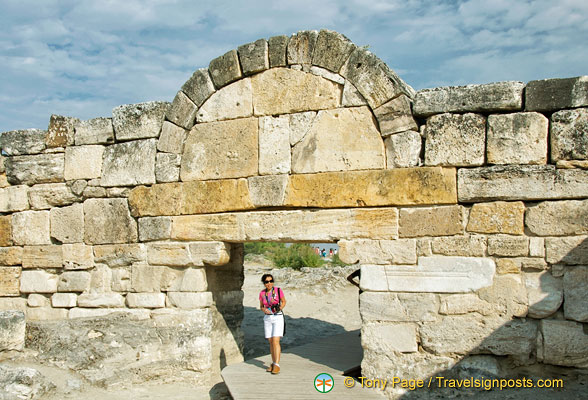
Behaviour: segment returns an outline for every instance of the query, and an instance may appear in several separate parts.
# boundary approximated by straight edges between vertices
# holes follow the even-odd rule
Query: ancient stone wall
[[[190,357],[179,356],[178,368],[205,375],[239,359],[243,241],[338,241],[342,261],[361,264],[363,372],[370,377],[423,377],[445,369],[483,364],[485,373],[503,374],[507,366],[549,365],[588,368],[588,339],[584,331],[588,316],[588,77],[426,89],[417,93],[375,56],[338,33],[324,30],[263,39],[239,47],[210,62],[209,68],[197,70],[170,103],[154,102],[116,107],[111,117],[85,121],[52,115],[48,130],[7,131],[0,136],[3,166],[0,204],[0,309],[21,310],[35,329],[45,329],[39,320],[63,321],[121,312],[155,329],[179,322],[187,312],[196,322],[192,323]],[[490,355],[467,364],[463,357],[479,354]],[[168,358],[152,358],[143,364],[154,366]],[[168,350],[181,341],[172,338]]]

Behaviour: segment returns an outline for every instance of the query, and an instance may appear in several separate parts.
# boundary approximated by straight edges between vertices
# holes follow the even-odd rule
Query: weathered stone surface
[[[287,48],[287,60],[289,65],[294,64],[298,64],[309,67],[312,63],[314,50],[316,46],[318,35],[318,31],[299,31],[290,37]]]
[[[166,297],[164,293],[129,293],[126,297],[126,302],[128,307],[135,308],[161,308],[165,307],[165,299]]]
[[[460,166],[478,166],[484,164],[486,118],[478,114],[466,113],[468,114],[445,114],[435,115],[427,119],[425,131],[425,165]]]
[[[492,315],[499,316],[509,319],[513,317],[526,317],[528,310],[528,302],[527,291],[524,280],[519,274],[496,275],[492,285],[481,289],[478,293],[480,299],[492,304],[494,309]]]
[[[179,180],[181,156],[178,154],[158,153],[156,157],[155,175],[157,183],[166,182],[176,182]]]
[[[285,68],[274,68],[256,75],[251,78],[253,93],[253,99],[254,115],[277,115],[312,110],[330,109],[338,107],[341,96],[342,87],[333,82],[312,74]]]
[[[497,274],[519,274],[521,271],[521,263],[514,259],[510,258],[500,258],[495,260],[496,264],[496,270]]]
[[[174,290],[190,292],[200,292],[208,290],[206,272],[204,268],[187,268],[184,273],[179,288],[173,288],[170,290]]]
[[[228,243],[220,242],[198,242],[189,244],[190,255],[194,266],[204,266],[205,264],[217,266],[223,265],[229,262],[230,258],[230,246]]]
[[[485,255],[486,243],[486,238],[479,236],[456,236],[452,237],[437,237],[432,239],[432,247],[433,253],[450,256],[477,257],[482,257]]]
[[[110,245],[94,246],[94,252],[95,262],[106,264],[111,267],[117,267],[129,265],[138,262],[146,261],[146,247],[142,244],[131,244],[127,245],[123,244],[118,245]]]
[[[280,206],[284,205],[287,186],[289,181],[288,175],[282,175],[271,175],[251,177],[247,179],[250,197],[252,203],[256,208]]]
[[[488,119],[487,146],[486,151],[488,164],[545,164],[547,161],[547,148],[548,128],[549,122],[547,118],[541,114],[532,112],[534,113],[521,113],[490,115]]]
[[[251,79],[245,78],[224,87],[213,94],[206,100],[198,110],[196,119],[198,123],[217,121],[232,119],[249,117],[253,115],[252,90]]]
[[[552,364],[573,367],[586,368],[588,365],[588,354],[585,352],[588,347],[588,335],[584,330],[582,324],[577,322],[569,321],[547,320],[545,319],[540,321],[540,329],[541,335],[538,339],[537,360],[547,364]]]
[[[406,208],[400,209],[399,226],[399,233],[400,237],[441,236],[455,235],[463,232],[463,223],[462,206],[448,206],[429,208]]]
[[[347,80],[346,80],[344,85],[342,97],[342,106],[344,107],[363,106],[368,104],[364,97],[359,92],[356,87]]]
[[[67,147],[65,151],[65,163],[64,176],[65,180],[89,179],[100,178],[102,170],[102,161],[104,150],[104,146],[96,145],[88,145],[84,146],[75,146]]]
[[[384,104],[374,110],[374,113],[378,121],[381,134],[385,137],[397,133],[413,130],[417,130],[418,126],[412,115],[410,99],[405,95],[401,95]]]
[[[78,243],[74,244],[62,244],[63,265],[66,270],[81,270],[93,268],[94,264],[93,248],[82,243]]]
[[[293,146],[300,142],[308,132],[312,126],[315,119],[318,113],[314,111],[309,111],[307,112],[297,113],[289,115],[290,144],[292,146]]]
[[[290,118],[287,116],[273,117],[269,116],[259,118],[259,175],[288,174],[291,169],[290,138]]]
[[[564,314],[566,319],[571,319],[580,322],[588,322],[588,298],[585,293],[588,293],[588,267],[584,266],[580,266],[566,270],[563,279],[564,301]]]
[[[46,138],[47,148],[55,148],[69,146],[74,144],[75,136],[74,124],[80,121],[76,118],[56,115],[51,115],[48,127]]]
[[[170,121],[163,121],[163,127],[167,124],[171,124],[178,127],[182,127],[184,129],[191,129],[195,123],[198,108],[188,96],[182,91],[178,91],[166,113],[165,117]]]
[[[435,114],[450,112],[484,112],[505,111],[522,110],[522,104],[523,90],[525,86],[523,82],[500,82],[487,84],[450,87],[443,87],[431,89],[425,89],[416,93],[414,105],[414,112],[417,117],[426,117]]]
[[[209,307],[211,306],[213,301],[211,292],[201,292],[197,293],[181,292],[168,292],[167,296],[167,300],[170,306],[185,309],[193,309]]]
[[[97,118],[85,121],[78,121],[74,124],[75,132],[75,145],[96,144],[108,144],[114,142],[114,130],[111,118]]]
[[[88,293],[95,294],[110,293],[112,285],[112,271],[107,265],[101,264],[97,264],[94,269],[90,270],[90,285],[87,291]]]
[[[157,146],[157,150],[163,152],[179,154],[183,152],[184,143],[187,135],[187,131],[181,127],[175,125],[169,121],[165,121],[162,126],[162,130]]]
[[[573,200],[567,201],[547,201],[528,207],[525,217],[525,224],[532,233],[541,236],[559,236],[588,234],[588,200],[577,201]]]
[[[218,89],[242,77],[241,69],[239,64],[238,55],[236,50],[230,50],[222,56],[215,59],[210,62],[209,67],[210,75],[216,89]]]
[[[321,77],[332,81],[341,85],[344,85],[345,81],[345,79],[341,76],[339,74],[335,73],[323,68],[315,66],[311,66],[313,67],[310,67],[310,73]]]
[[[560,79],[551,79],[531,81],[527,84],[525,92],[525,109],[529,111],[552,111],[565,108],[571,108],[584,106],[588,105],[588,76],[580,76],[580,77]]]
[[[46,271],[22,271],[20,282],[20,293],[53,293],[57,292],[57,287],[58,279],[57,275],[45,272]]]
[[[386,354],[396,352],[408,353],[418,351],[418,347],[416,333],[416,325],[407,323],[384,323],[369,323],[362,325],[361,334],[362,343],[370,343],[370,349]]]
[[[45,295],[33,293],[28,295],[27,300],[27,305],[30,307],[49,307],[50,305],[50,299],[45,296],[47,295]]]
[[[117,293],[95,293],[91,294],[82,294],[78,296],[78,307],[97,308],[107,308],[124,307],[124,297]]]
[[[514,237],[506,235],[488,236],[488,254],[491,255],[505,257],[527,256],[529,253],[529,238],[525,237]]]
[[[57,308],[69,308],[76,307],[77,303],[77,295],[72,293],[56,293],[52,295],[51,300],[52,307]]]
[[[131,267],[122,267],[120,268],[113,268],[112,271],[111,290],[118,292],[132,292],[131,277],[132,277],[131,272]]]
[[[268,42],[264,39],[259,39],[257,41],[239,46],[237,50],[241,67],[244,75],[246,76],[269,69],[269,62],[268,51],[269,53]]]
[[[385,162],[384,145],[368,107],[344,108],[319,112],[310,129],[301,141],[292,148],[292,173],[314,173],[319,172],[385,168]]]
[[[545,239],[543,238],[536,237],[533,237],[529,238],[529,256],[534,257],[545,257]]]
[[[49,230],[50,228],[49,211],[24,211],[12,214],[12,224],[13,240],[15,245],[43,245],[51,243]]]
[[[468,224],[466,230],[470,232],[485,233],[502,233],[507,234],[520,235],[524,233],[524,217],[525,207],[522,202],[494,202],[492,203],[484,203],[474,204],[470,212]]]
[[[494,312],[494,308],[492,304],[484,300],[482,300],[475,294],[457,294],[444,297],[440,302],[439,313],[443,315],[459,315],[468,314],[472,312],[476,312],[482,315],[490,315]]]
[[[382,321],[405,322],[416,322],[433,321],[437,318],[437,314],[439,307],[439,302],[436,295],[428,293],[389,293],[363,292],[360,296],[360,312],[363,321]]]
[[[398,213],[396,209],[390,208],[378,208],[376,209],[352,209],[305,211],[289,211],[234,213],[202,215],[181,216],[172,218],[172,240],[205,240],[241,241],[262,240],[285,241],[323,241],[328,242],[343,239],[368,238],[375,239],[397,239],[397,223]]]
[[[269,53],[269,64],[270,68],[278,67],[287,65],[286,52],[288,42],[289,38],[285,35],[270,37],[268,41]]]
[[[582,108],[573,110],[564,110],[553,113],[551,119],[552,121],[550,134],[551,154],[551,160],[556,162],[562,160],[588,160],[588,108]]]
[[[104,153],[102,171],[101,186],[126,186],[144,184],[151,184],[155,183],[155,171],[156,139],[147,139],[112,145],[107,147]]]
[[[158,137],[159,135],[165,114],[170,105],[168,102],[158,102],[153,101],[143,103],[122,105],[114,108],[112,112],[113,117],[112,120],[115,136],[118,141]]]
[[[390,169],[394,168],[417,167],[420,163],[420,157],[422,142],[420,134],[414,131],[408,131],[389,136],[384,141],[386,152],[386,159],[387,163],[386,168]]]
[[[82,195],[83,192],[88,185],[88,182],[85,180],[74,180],[76,181],[71,181],[67,183],[71,187],[72,193],[73,193],[78,196]]]
[[[470,202],[500,200],[535,200],[558,199],[568,199],[588,197],[588,187],[585,183],[588,179],[588,171],[573,169],[569,170],[563,169],[557,169],[553,166],[503,166],[485,167],[472,169],[466,168],[458,170],[458,193],[460,202]]]
[[[416,250],[416,240],[412,239],[400,239],[396,240],[342,240],[337,243],[340,247],[339,256],[344,263],[353,264],[359,262],[363,264],[416,264],[417,259]]]
[[[161,279],[163,272],[166,267],[158,266],[153,266],[143,263],[134,263],[131,268],[131,289],[136,292],[160,292],[161,288]]]
[[[325,68],[336,73],[338,73],[349,57],[351,53],[356,47],[350,40],[343,35],[337,32],[323,29],[319,32],[313,54],[312,64]]]
[[[84,225],[85,223],[84,235],[85,243],[90,244],[107,244],[137,242],[137,222],[130,216],[127,199],[90,199],[84,202]]]
[[[72,193],[71,188],[64,183],[57,183],[53,184],[42,184],[31,187],[28,192],[29,200],[31,208],[38,210],[43,209],[48,209],[54,207],[69,205],[79,200],[79,197]]]
[[[23,268],[63,268],[63,263],[62,250],[61,246],[53,245],[47,246],[25,246],[23,251],[22,262]]]
[[[147,260],[149,264],[154,265],[183,266],[189,266],[191,263],[191,258],[188,249],[187,244],[183,243],[165,242],[159,243],[151,243],[147,245]]]
[[[10,214],[5,216],[0,216],[0,247],[6,247],[12,245],[12,218]]]
[[[5,296],[20,296],[19,287],[19,281],[21,273],[21,267],[0,267],[0,297]]]
[[[551,315],[558,310],[563,301],[563,284],[561,279],[553,277],[548,270],[543,272],[527,272],[524,274],[525,284],[527,291],[529,304],[528,315],[533,318],[545,318]]]
[[[20,247],[0,247],[0,265],[17,265],[21,264],[22,260],[22,255],[23,249]]]
[[[139,241],[144,242],[148,241],[161,240],[166,240],[170,238],[171,234],[171,218],[167,217],[145,217],[138,220],[139,237]]]
[[[574,237],[551,237],[545,238],[546,257],[546,261],[551,264],[560,263],[570,265],[588,265],[588,236],[578,236]]]
[[[83,205],[78,203],[68,207],[58,208],[51,209],[50,214],[51,237],[55,238],[62,243],[78,243],[83,241],[84,235],[84,222]]]
[[[190,100],[194,103],[196,107],[200,107],[210,96],[215,90],[213,82],[207,68],[203,68],[195,71],[191,77],[186,81],[182,87],[182,92],[186,94]]]
[[[0,147],[5,155],[12,156],[37,154],[41,153],[46,147],[45,139],[47,132],[39,129],[29,129],[25,130],[19,130],[0,133]]]
[[[186,141],[184,153],[181,164],[180,175],[182,181],[233,178],[252,176],[258,174],[258,122],[256,118],[241,119],[198,124],[191,130]]]
[[[32,185],[42,183],[62,182],[64,179],[64,153],[56,154],[44,154],[25,156],[16,156],[7,158],[5,162],[6,168],[6,175],[9,183],[13,185]]]
[[[14,350],[21,351],[24,349],[25,339],[25,334],[26,322],[24,313],[20,311],[0,311],[0,353],[6,351]]]
[[[0,189],[0,212],[10,212],[28,210],[29,208],[28,191],[28,187],[25,185],[18,186],[14,186]]]

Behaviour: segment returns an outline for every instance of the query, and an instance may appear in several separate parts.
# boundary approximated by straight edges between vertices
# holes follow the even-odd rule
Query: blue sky
[[[514,80],[527,82],[536,79],[588,75],[588,2],[584,0],[481,0],[447,1],[390,0],[205,1],[183,0],[106,0],[96,1],[74,0],[0,0],[0,131],[31,128],[46,129],[51,113],[87,119],[111,115],[112,108],[119,105],[154,100],[171,101],[177,91],[195,69],[207,66],[210,60],[240,45],[259,39],[309,29],[331,29],[342,33],[358,45],[366,45],[415,89],[441,86]]]

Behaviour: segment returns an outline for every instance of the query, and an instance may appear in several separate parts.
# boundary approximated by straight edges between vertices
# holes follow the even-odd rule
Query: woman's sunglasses
[[[274,280],[267,280],[265,281],[263,282],[265,283],[274,283]]]

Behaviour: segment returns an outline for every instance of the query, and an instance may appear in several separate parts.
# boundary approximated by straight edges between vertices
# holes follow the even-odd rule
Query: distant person
[[[259,293],[260,308],[264,313],[264,328],[265,338],[269,340],[270,351],[272,358],[272,364],[265,370],[277,375],[280,371],[280,364],[279,366],[281,352],[280,339],[284,334],[284,316],[282,312],[286,304],[286,300],[282,288],[274,288],[274,277],[270,274],[263,274],[261,280],[266,288]]]
[[[322,258],[326,257],[326,250],[323,248],[321,251],[321,257],[324,257]]]
[[[320,256],[320,251],[318,247],[314,247],[315,254]]]
[[[330,248],[329,252],[329,256],[332,257],[334,255],[334,251],[333,248]]]

